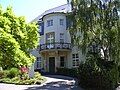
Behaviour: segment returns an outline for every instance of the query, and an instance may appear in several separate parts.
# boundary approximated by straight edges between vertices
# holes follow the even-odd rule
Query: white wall
[[[41,44],[45,44],[46,42],[46,34],[51,32],[55,32],[55,42],[60,42],[60,33],[64,33],[64,42],[69,43],[71,43],[71,38],[68,30],[66,30],[66,15],[62,13],[56,13],[52,14],[49,14],[43,17],[44,27],[44,35],[41,36],[39,44],[40,43]],[[79,54],[79,59],[80,61],[84,61],[85,59],[85,57],[82,53],[80,49],[78,50],[79,49],[75,46],[76,47],[73,47],[71,51],[67,53],[67,66],[68,68],[72,68],[73,67],[72,64],[72,54],[77,53]],[[53,20],[53,26],[51,26],[47,27],[47,21],[49,20]],[[62,25],[60,25],[60,19],[64,19],[64,24]],[[33,54],[37,56],[35,57],[39,57],[41,55],[37,55],[39,54],[35,52]],[[45,60],[46,59],[41,58],[43,59],[41,60],[45,62],[44,63],[46,62]],[[46,71],[48,71],[48,67],[47,66]],[[48,59],[48,58],[47,56],[46,60],[49,60]],[[48,64],[50,62],[47,61],[47,62]],[[43,65],[45,66],[47,65]]]
[[[46,41],[46,33],[53,32],[55,32],[55,42],[60,42],[60,33],[64,33],[64,42],[70,43],[70,36],[67,30],[66,29],[66,15],[61,13],[61,14],[56,13],[54,14],[50,14],[46,16],[43,18],[44,24],[44,44]],[[47,27],[47,20],[53,20],[53,26],[51,26]],[[64,19],[64,24],[62,25],[60,25],[60,19]]]
[[[41,57],[40,56],[39,52],[35,49],[30,52],[33,56],[37,57]],[[35,59],[34,67],[36,70],[36,65],[37,63]]]
[[[39,44],[44,44],[44,37],[46,36],[42,35],[41,34]]]

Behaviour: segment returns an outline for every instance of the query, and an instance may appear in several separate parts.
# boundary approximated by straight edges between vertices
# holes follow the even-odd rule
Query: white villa
[[[36,57],[36,61],[34,65],[34,69],[44,69],[45,72],[52,72],[52,73],[56,72],[57,69],[55,69],[60,67],[71,68],[75,68],[79,66],[80,61],[84,60],[84,54],[83,56],[81,50],[77,50],[79,49],[71,43],[71,39],[68,28],[70,24],[69,20],[65,14],[71,12],[71,5],[69,3],[67,4],[53,8],[44,12],[44,13],[40,15],[32,21],[37,21],[39,25],[39,29],[38,31],[40,35],[39,48],[35,50],[34,49],[31,53]]]

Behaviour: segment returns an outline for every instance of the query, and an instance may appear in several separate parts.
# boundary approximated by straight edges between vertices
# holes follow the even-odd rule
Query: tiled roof
[[[30,22],[32,22],[37,21],[43,17],[45,15],[50,13],[59,12],[68,13],[66,12],[71,12],[71,8],[70,4],[65,4],[60,6],[59,6],[45,11],[45,12],[40,15]]]

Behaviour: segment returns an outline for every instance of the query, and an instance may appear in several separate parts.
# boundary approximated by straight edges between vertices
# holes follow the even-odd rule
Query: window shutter
[[[40,33],[39,31],[40,35],[44,35],[44,22],[38,22],[39,27],[40,31]]]

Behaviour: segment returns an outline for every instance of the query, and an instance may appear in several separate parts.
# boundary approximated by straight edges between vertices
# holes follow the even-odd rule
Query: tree
[[[119,76],[118,67],[120,66],[119,62],[120,64],[120,20],[119,16],[120,4],[120,0],[105,0],[107,2],[104,2],[104,0],[73,0],[72,1],[72,10],[73,10],[70,16],[73,22],[73,24],[71,28],[70,29],[71,36],[74,43],[75,44],[82,48],[83,52],[86,54],[88,51],[89,46],[95,46],[92,44],[99,46],[99,52],[96,54],[99,54],[100,58],[103,59],[108,62],[111,61],[115,63],[115,64],[114,68],[110,69],[109,74],[110,76],[112,72],[111,80],[112,79],[113,84],[115,84],[119,82]],[[107,70],[106,71],[107,73]]]
[[[15,14],[13,12],[11,7],[8,7],[5,12],[4,10],[3,12],[2,7],[0,7],[0,65],[5,69],[13,67],[18,67],[20,65],[31,65],[32,62],[33,64],[34,58],[30,53],[30,50],[36,48],[36,47],[38,43],[38,36],[37,27],[36,23],[28,23],[30,24],[26,23],[26,22],[24,17],[19,17],[15,16]]]

